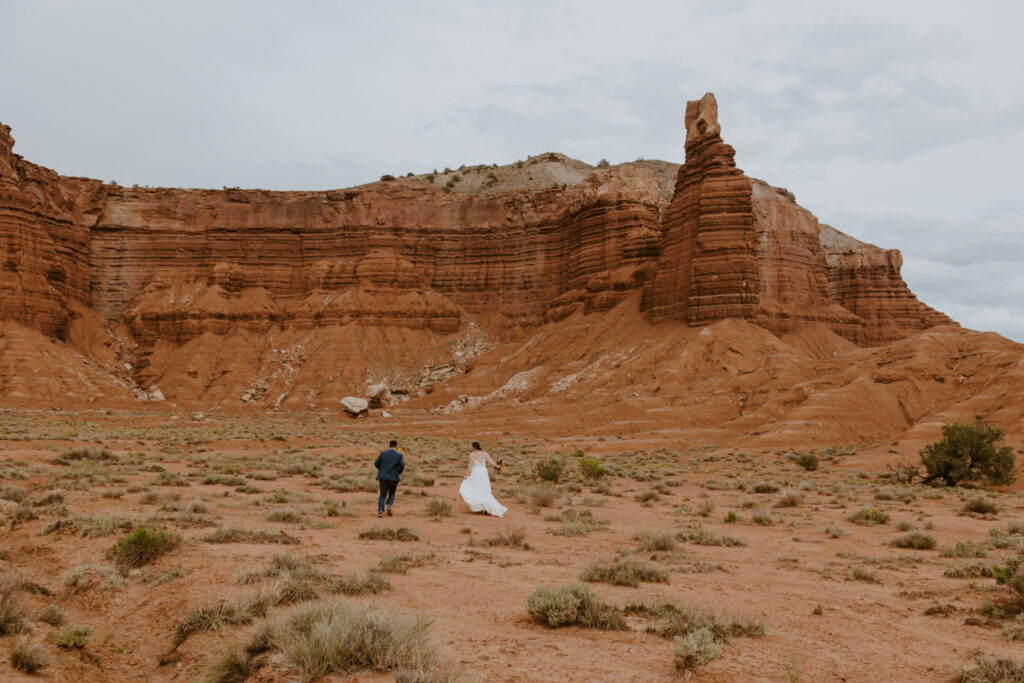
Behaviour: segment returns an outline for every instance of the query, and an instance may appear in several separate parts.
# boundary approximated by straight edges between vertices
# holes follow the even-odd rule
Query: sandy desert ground
[[[473,415],[387,422],[284,415],[239,417],[116,411],[40,411],[13,409],[2,412],[0,568],[5,587],[2,617],[20,622],[29,634],[4,636],[0,680],[202,681],[227,645],[249,642],[265,620],[314,601],[369,603],[432,621],[428,637],[447,669],[467,681],[726,681],[823,681],[946,680],[979,657],[1019,657],[1024,622],[1005,603],[1011,594],[992,579],[991,567],[1024,550],[1024,498],[1019,487],[997,491],[901,486],[884,478],[891,444],[842,445],[806,451],[718,449],[652,434],[623,437],[563,436],[524,421],[518,433]],[[539,587],[557,587],[584,582],[623,615],[621,628],[547,627],[529,616],[526,599]],[[678,671],[670,620],[649,608],[658,601],[705,615],[722,628],[720,656],[690,672]],[[511,508],[503,519],[470,513],[457,496],[470,440],[476,438],[507,466],[491,476],[496,496]],[[392,434],[401,441],[408,463],[392,517],[376,518],[372,460]],[[120,538],[143,526],[179,533],[181,543],[138,567],[108,553]],[[252,681],[308,680],[285,654],[272,648],[255,659]],[[33,676],[13,669],[9,655],[17,644],[36,647],[46,664]],[[634,586],[600,582],[594,568],[621,562],[621,580],[647,579]],[[566,464],[556,484],[537,477],[537,464],[554,456]],[[388,672],[334,673],[324,680],[394,680]],[[365,538],[380,528],[411,531],[412,541]],[[597,459],[609,471],[602,477],[585,476],[582,457]],[[83,647],[67,647],[74,626],[91,627]],[[809,452],[818,457],[818,469],[806,469],[794,459]],[[888,518],[874,525],[856,523],[866,517]]]

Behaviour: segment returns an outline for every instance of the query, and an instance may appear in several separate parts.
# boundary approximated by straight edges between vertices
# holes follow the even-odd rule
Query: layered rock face
[[[13,140],[8,127],[0,125],[0,319],[17,321],[58,339],[66,340],[73,315],[69,301],[87,302],[89,289],[88,249],[90,236],[87,217],[82,214],[77,200],[101,185],[98,181],[64,178],[49,170],[26,162],[12,152]]]
[[[182,341],[207,331],[221,332],[232,322],[256,331],[276,322],[305,327],[354,321],[369,325],[391,324],[443,333],[456,332],[467,314],[487,320],[498,337],[515,337],[519,328],[535,329],[553,307],[556,318],[575,302],[597,311],[614,303],[617,288],[642,284],[643,275],[634,273],[640,263],[658,254],[658,191],[652,172],[626,167],[596,173],[571,189],[475,196],[448,194],[412,183],[382,183],[344,192],[300,193],[184,191],[113,188],[104,198],[102,216],[90,230],[91,306],[112,321],[126,315],[136,335]],[[570,301],[558,298],[575,291]]]
[[[815,217],[797,204],[789,192],[746,177],[734,164],[734,149],[722,141],[715,98],[711,93],[686,105],[686,162],[679,170],[675,193],[664,218],[663,255],[644,299],[654,321],[677,319],[697,327],[728,318],[745,319],[777,333],[789,333],[802,323],[820,323],[859,345],[879,345],[935,325],[953,323],[949,318],[918,302],[899,275],[900,253],[834,237],[839,232],[822,228]]]
[[[606,311],[630,299],[653,321],[680,320],[697,327],[728,318],[744,319],[781,335],[806,324],[821,324],[860,345],[877,345],[950,320],[917,301],[899,276],[900,254],[860,243],[822,225],[787,192],[747,177],[734,164],[734,149],[722,141],[713,95],[686,105],[686,163],[679,168],[670,201],[659,186],[667,168],[640,163],[595,170],[573,184],[545,189],[450,192],[416,177],[327,192],[126,188],[56,174],[13,155],[10,130],[0,126],[0,317],[69,343],[103,365],[120,381],[125,373],[146,389],[158,382],[168,396],[230,402],[243,394],[258,403],[313,405],[315,398],[358,393],[361,384],[419,371],[441,378],[489,343],[516,341],[574,315]],[[545,155],[547,173],[555,173],[561,157]]]
[[[902,256],[898,250],[886,250],[858,241],[826,225],[821,225],[820,243],[826,259],[830,297],[864,321],[865,332],[862,342],[872,345],[884,344],[907,336],[919,330],[952,323],[949,317],[919,301],[909,289],[900,274]]]
[[[686,162],[679,171],[674,195],[665,217],[664,251],[652,289],[649,303],[653,322],[671,318],[685,320],[694,325],[703,325],[715,320],[733,317],[747,319],[756,315],[761,275],[752,207],[752,181],[734,166],[734,149],[721,140],[715,98],[709,94],[700,100],[689,102],[686,109]]]

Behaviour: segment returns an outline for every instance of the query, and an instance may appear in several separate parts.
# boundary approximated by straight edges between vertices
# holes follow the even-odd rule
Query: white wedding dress
[[[474,464],[471,470],[471,474],[461,482],[459,493],[473,512],[483,511],[491,515],[502,517],[508,508],[500,504],[493,496],[488,473],[486,463],[481,461]]]

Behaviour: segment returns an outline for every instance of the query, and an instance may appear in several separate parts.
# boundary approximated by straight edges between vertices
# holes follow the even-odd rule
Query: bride
[[[504,515],[508,508],[500,504],[493,496],[486,465],[488,462],[500,469],[500,464],[494,462],[490,455],[481,449],[479,442],[472,442],[473,451],[470,453],[467,474],[460,486],[459,491],[463,499],[473,512],[483,512],[500,517]]]

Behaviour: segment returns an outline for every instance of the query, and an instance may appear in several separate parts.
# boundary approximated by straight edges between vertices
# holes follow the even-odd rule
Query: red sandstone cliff
[[[472,367],[473,357],[494,344],[517,343],[560,321],[625,305],[648,310],[651,322],[677,320],[698,328],[725,319],[743,319],[782,336],[808,325],[822,325],[859,345],[880,345],[950,320],[917,301],[899,276],[900,254],[863,244],[821,225],[785,191],[751,179],[734,166],[733,149],[722,141],[715,99],[711,94],[686,106],[686,159],[667,203],[661,176],[671,165],[643,163],[594,170],[555,155],[530,160],[520,172],[575,182],[545,189],[515,189],[515,172],[480,167],[463,172],[457,185],[412,178],[329,192],[124,188],[86,179],[64,177],[14,156],[9,129],[0,126],[0,318],[68,344],[109,378],[111,392],[125,391],[128,379],[147,389],[156,384],[174,400],[289,407],[323,406],[380,378],[410,395]]]
[[[654,321],[677,318],[697,327],[728,318],[746,319],[776,333],[788,333],[801,323],[820,323],[859,345],[879,345],[952,320],[919,302],[900,277],[900,253],[860,243],[820,224],[812,214],[796,204],[790,193],[749,178],[735,167],[733,148],[721,140],[715,97],[709,93],[698,101],[688,102],[686,114],[686,163],[679,169],[675,193],[664,219],[663,254],[646,299]]]

